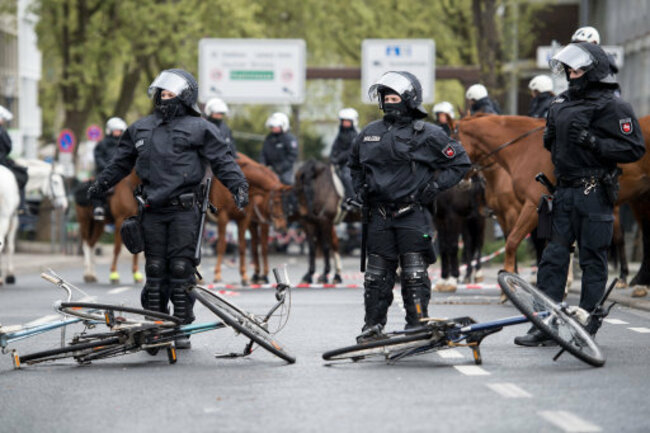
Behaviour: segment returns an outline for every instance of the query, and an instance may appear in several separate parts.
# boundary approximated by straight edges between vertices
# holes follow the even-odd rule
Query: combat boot
[[[357,344],[361,344],[384,339],[387,337],[383,332],[383,325],[379,324],[375,325],[364,325],[362,329],[362,333],[356,337]]]
[[[554,346],[558,344],[555,341],[547,336],[544,332],[533,326],[529,330],[525,336],[519,336],[514,339],[514,343],[518,345],[529,347],[546,346]]]
[[[175,338],[175,347],[180,350],[191,349],[191,344],[189,336],[184,336],[180,337]]]

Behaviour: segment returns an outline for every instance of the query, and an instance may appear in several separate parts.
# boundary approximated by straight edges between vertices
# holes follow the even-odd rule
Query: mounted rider
[[[442,101],[434,105],[433,109],[434,117],[435,124],[439,126],[446,132],[448,136],[451,136],[452,131],[450,125],[455,117],[454,109],[451,103],[447,101]]]
[[[119,143],[120,138],[127,127],[126,121],[118,117],[111,117],[106,123],[105,131],[106,135],[95,147],[94,151],[95,169],[95,178],[99,177],[103,170],[108,166],[116,151]],[[93,211],[93,219],[97,221],[103,221],[105,218],[105,211],[107,203],[106,196],[92,199]]]
[[[478,113],[497,114],[501,114],[501,110],[498,104],[488,96],[487,88],[481,84],[474,84],[467,89],[465,96],[469,102],[470,110],[470,114],[473,115]]]
[[[204,108],[204,112],[207,120],[215,125],[230,148],[234,158],[237,158],[237,153],[236,144],[230,128],[225,121],[225,117],[228,116],[229,110],[228,105],[221,99],[216,97],[207,101],[207,102]]]
[[[349,210],[359,203],[353,203],[354,195],[354,188],[349,168],[347,164],[352,150],[352,142],[358,133],[358,112],[353,108],[344,108],[338,112],[339,124],[339,131],[332,146],[329,158],[331,163],[336,167],[336,171],[344,186],[345,192],[343,207]]]
[[[26,203],[25,196],[25,188],[28,178],[27,169],[15,163],[9,156],[12,150],[12,142],[5,125],[13,119],[13,114],[7,109],[0,105],[0,164],[10,169],[16,178],[19,190],[20,197],[19,214],[25,214],[29,213]]]
[[[290,127],[288,115],[280,112],[274,112],[266,121],[265,126],[270,130],[264,141],[260,157],[260,161],[263,165],[270,166],[273,171],[279,176],[281,182],[286,185],[292,185],[294,181],[294,165],[298,156],[298,142],[295,136],[289,132]]]
[[[553,81],[548,75],[538,75],[530,80],[528,87],[533,98],[529,109],[528,116],[536,118],[546,118],[547,113],[552,101],[555,96],[553,92]]]

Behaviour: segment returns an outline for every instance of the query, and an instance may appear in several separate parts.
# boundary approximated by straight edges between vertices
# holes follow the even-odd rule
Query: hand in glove
[[[429,182],[422,190],[420,194],[420,199],[423,204],[428,205],[432,204],[435,201],[436,197],[440,191],[438,184],[434,181]]]
[[[237,192],[233,196],[234,201],[239,210],[243,210],[249,203],[249,195],[248,197],[249,186],[246,182],[238,187]]]
[[[591,132],[580,123],[575,121],[571,123],[569,133],[569,138],[571,142],[591,151],[596,151],[596,137],[591,134]]]
[[[101,183],[97,180],[95,180],[88,189],[87,194],[87,199],[100,199],[104,197],[109,189],[107,183]]]

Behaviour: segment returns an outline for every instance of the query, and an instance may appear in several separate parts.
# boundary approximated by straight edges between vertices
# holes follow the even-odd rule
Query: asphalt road
[[[483,366],[475,367],[469,349],[457,348],[408,359],[392,365],[376,362],[326,364],[321,357],[324,351],[351,344],[363,323],[362,290],[358,288],[293,289],[290,320],[278,338],[298,362],[291,366],[258,348],[249,358],[215,359],[214,353],[241,350],[247,341],[228,329],[192,336],[193,349],[180,352],[177,364],[169,365],[163,352],[155,357],[140,353],[80,366],[67,360],[15,369],[8,354],[0,358],[0,432],[74,432],[191,432],[200,431],[239,432],[426,432],[649,432],[647,394],[650,378],[650,313],[616,306],[597,338],[608,359],[604,368],[593,368],[566,354],[554,363],[555,348],[517,348],[511,340],[527,330],[527,325],[513,326],[486,338],[482,346]],[[20,275],[16,285],[0,287],[0,323],[5,325],[23,323],[52,314],[51,303],[62,296],[60,291],[34,274]],[[498,292],[493,289],[478,289],[446,294],[434,293],[429,313],[436,317],[472,316],[477,322],[518,314],[514,306],[498,304]],[[100,301],[139,305],[139,285],[82,284],[81,265],[60,272]],[[267,289],[227,291],[228,298],[248,311],[262,313],[273,304],[273,292]],[[56,331],[12,345],[22,353],[56,347],[60,334]],[[275,257],[271,263],[288,262],[291,281],[297,282],[306,269],[304,259]],[[403,312],[396,301],[389,312],[389,329],[403,327]],[[359,284],[356,258],[343,260],[351,283]],[[197,304],[197,321],[215,320],[209,311]],[[224,268],[226,282],[238,281],[234,268]],[[495,283],[496,268],[488,271],[487,283]],[[100,275],[107,278],[106,266],[97,267]],[[120,269],[125,276],[129,267],[125,260]]]

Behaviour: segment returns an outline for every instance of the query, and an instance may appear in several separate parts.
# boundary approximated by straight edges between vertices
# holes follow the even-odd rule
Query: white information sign
[[[218,97],[229,103],[274,104],[290,103],[295,104],[304,102],[306,69],[305,65],[306,49],[304,39],[214,39],[206,38],[199,41],[199,101],[204,102],[213,97]]]
[[[549,60],[564,47],[558,45],[557,47],[551,46],[537,46],[537,67],[549,69]],[[624,48],[621,46],[602,46],[603,50],[614,58],[616,66],[620,69],[623,65],[624,61]]]
[[[365,39],[362,44],[362,62],[361,79],[362,101],[366,103],[373,103],[368,96],[368,88],[373,84],[387,71],[407,71],[415,75],[419,80],[422,86],[423,96],[423,102],[431,104],[434,100],[435,68],[435,42],[431,39],[403,39],[399,40],[379,39]]]

